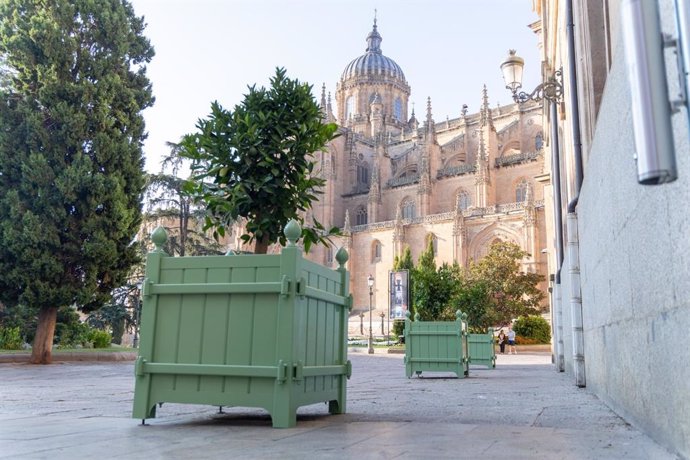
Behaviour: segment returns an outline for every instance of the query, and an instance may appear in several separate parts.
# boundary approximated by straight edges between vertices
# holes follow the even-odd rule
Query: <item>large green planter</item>
[[[142,290],[143,300],[139,354],[135,367],[135,390],[132,417],[143,420],[156,416],[155,405],[164,402],[259,407],[270,412],[274,427],[290,427],[296,424],[297,407],[320,402],[329,402],[329,413],[344,413],[346,409],[346,381],[352,372],[347,356],[347,322],[352,303],[349,293],[349,275],[344,267],[349,255],[342,249],[335,255],[340,267],[334,271],[304,259],[301,250],[295,243],[302,231],[296,222],[292,222],[284,229],[289,244],[277,255],[253,255],[170,257],[161,250],[167,237],[161,227],[151,235],[157,249],[147,255],[146,276]]]
[[[456,321],[420,321],[419,314],[415,314],[415,320],[411,322],[409,310],[405,320],[405,356],[406,374],[409,379],[413,373],[419,376],[423,372],[454,372],[459,379],[467,376],[469,372],[469,361],[467,339],[466,315],[457,310],[456,315]]]
[[[491,369],[495,368],[496,364],[496,357],[493,330],[490,327],[487,333],[481,334],[468,333],[468,340],[470,364],[477,365],[484,365]]]

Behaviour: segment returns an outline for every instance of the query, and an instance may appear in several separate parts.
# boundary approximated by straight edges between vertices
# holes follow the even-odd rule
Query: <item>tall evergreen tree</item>
[[[142,144],[145,136],[142,110],[153,103],[151,85],[146,76],[146,65],[155,54],[148,40],[143,35],[145,24],[126,0],[3,0],[0,4],[0,182],[0,301],[11,307],[21,304],[39,308],[39,322],[31,359],[32,363],[50,363],[57,307],[72,305],[87,311],[98,307],[108,299],[113,288],[122,284],[130,268],[139,258],[132,242],[141,222],[141,199],[144,182]]]

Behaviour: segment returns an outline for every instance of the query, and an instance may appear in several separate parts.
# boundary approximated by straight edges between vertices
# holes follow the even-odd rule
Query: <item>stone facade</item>
[[[335,243],[346,246],[351,254],[349,265],[354,302],[354,332],[359,330],[359,312],[368,312],[368,274],[374,277],[372,304],[374,319],[388,311],[388,275],[396,255],[401,255],[408,245],[415,261],[425,246],[426,239],[433,236],[437,249],[436,264],[456,262],[463,265],[482,256],[496,239],[517,243],[531,255],[523,261],[525,270],[546,273],[541,251],[545,246],[543,207],[543,190],[534,179],[544,171],[542,108],[536,104],[490,107],[486,89],[476,91],[481,103],[480,113],[468,113],[464,108],[458,118],[434,122],[432,101],[428,99],[424,115],[418,120],[414,110],[408,115],[410,87],[398,65],[380,51],[382,38],[375,23],[367,39],[366,52],[346,66],[336,87],[337,117],[324,88],[321,98],[325,118],[341,125],[340,136],[318,157],[320,174],[328,181],[323,197],[313,208],[313,216],[322,223],[342,227],[347,237]],[[318,248],[312,256],[321,263],[332,264],[333,249]]]

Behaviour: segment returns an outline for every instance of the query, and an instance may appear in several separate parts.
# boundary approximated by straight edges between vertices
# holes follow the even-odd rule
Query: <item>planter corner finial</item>
[[[288,241],[288,246],[295,246],[297,241],[301,235],[302,230],[299,224],[296,220],[292,219],[287,224],[284,229],[284,234]]]
[[[163,246],[168,239],[166,230],[162,227],[158,225],[151,234],[151,239],[156,247],[156,252],[163,252]]]
[[[336,256],[336,260],[341,268],[342,268],[349,259],[349,256],[346,250],[342,247],[337,251]]]

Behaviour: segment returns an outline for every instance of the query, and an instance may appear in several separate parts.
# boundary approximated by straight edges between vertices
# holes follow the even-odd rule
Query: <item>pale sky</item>
[[[539,83],[539,57],[537,36],[527,26],[538,18],[532,10],[532,0],[130,0],[138,16],[144,15],[148,25],[145,31],[157,53],[147,69],[157,103],[144,112],[149,137],[145,143],[146,169],[151,172],[159,171],[161,157],[168,152],[165,142],[177,142],[182,135],[195,131],[196,120],[209,114],[211,101],[218,100],[227,110],[240,103],[250,84],[267,85],[277,66],[286,67],[288,77],[313,84],[315,97],[320,100],[322,83],[331,94],[335,105],[335,86],[348,62],[365,53],[367,35],[372,29],[375,8],[383,54],[399,64],[412,90],[411,98],[418,119],[425,118],[427,97],[431,97],[433,118],[437,123],[460,115],[462,105],[467,104],[471,114],[479,110],[482,87],[486,83],[491,106],[512,102],[508,91],[504,87],[499,65],[512,47],[525,59],[524,88],[531,90]]]

